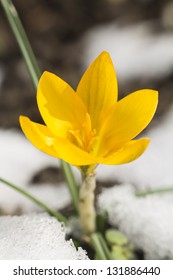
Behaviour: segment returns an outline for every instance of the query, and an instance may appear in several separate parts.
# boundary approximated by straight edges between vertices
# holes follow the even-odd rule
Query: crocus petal
[[[140,90],[135,92],[120,100],[116,105],[111,108],[110,113],[106,117],[104,122],[99,136],[100,136],[101,141],[98,154],[99,156],[106,152],[109,152],[112,148],[115,149],[120,148],[124,143],[128,142],[139,134],[149,123],[153,117],[154,113],[155,113],[158,101],[158,92],[153,90],[149,90]]]
[[[92,126],[95,129],[97,129],[99,124],[99,117],[106,113],[106,112],[117,100],[118,91],[117,90],[117,81],[115,71],[110,57],[108,53],[104,51],[99,55],[93,63],[92,63],[84,74],[77,88],[77,93],[83,101],[91,118]]]
[[[54,139],[51,132],[49,130],[46,126],[32,122],[29,118],[24,116],[20,116],[20,119],[19,119],[21,127],[25,135],[28,139],[35,147],[44,152],[52,156],[57,157],[58,157],[57,153],[54,149],[52,145]]]
[[[85,151],[76,146],[68,140],[57,137],[54,142],[54,147],[58,154],[60,158],[69,163],[73,165],[80,166],[93,164],[97,162],[96,158],[91,155]]]
[[[149,139],[145,138],[138,140],[132,140],[129,142],[123,147],[115,153],[113,153],[109,156],[106,157],[102,159],[100,163],[110,165],[115,165],[127,163],[132,161],[136,159],[144,152],[148,145],[150,141]]]
[[[37,96],[37,100],[39,109],[44,120],[46,124],[54,134],[60,137],[66,137],[66,131],[72,128],[76,129],[81,126],[85,118],[86,114],[86,110],[84,105],[77,94],[73,90],[68,84],[57,76],[53,74],[48,72],[44,72],[39,82]]]

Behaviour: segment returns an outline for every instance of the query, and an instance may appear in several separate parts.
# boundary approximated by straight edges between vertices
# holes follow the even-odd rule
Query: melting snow
[[[161,195],[155,195],[146,197],[138,198],[134,195],[134,190],[132,186],[128,185],[121,185],[123,186],[114,187],[106,190],[100,195],[99,200],[99,205],[102,209],[106,209],[108,212],[110,223],[114,226],[118,226],[120,230],[126,234],[129,240],[139,248],[143,250],[145,254],[145,259],[173,259],[173,225],[172,221],[173,217],[173,194]]]
[[[88,259],[84,250],[81,248],[76,249],[72,241],[65,241],[65,228],[56,219],[49,217],[45,215],[32,215],[34,216],[6,217],[0,217],[0,259],[33,259],[37,259],[41,260],[45,259],[50,260],[56,259],[63,260],[73,260]]]

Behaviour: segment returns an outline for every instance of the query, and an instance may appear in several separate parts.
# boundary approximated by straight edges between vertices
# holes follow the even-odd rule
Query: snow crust
[[[76,249],[72,241],[65,241],[65,227],[54,218],[49,217],[45,215],[32,215],[34,216],[6,217],[0,217],[0,260],[9,259],[23,259],[34,259],[45,260],[43,259],[51,260],[55,259],[62,260],[73,260],[88,259],[88,258],[84,250],[81,248]]]
[[[134,195],[134,190],[133,186],[125,184],[127,185],[117,186],[105,190],[99,197],[99,205],[101,209],[107,209],[110,223],[114,226],[118,226],[120,230],[126,234],[128,238],[137,248],[142,249],[145,254],[145,259],[173,259],[173,222],[172,224],[173,216],[173,194],[170,193],[166,195],[154,195],[139,198]]]

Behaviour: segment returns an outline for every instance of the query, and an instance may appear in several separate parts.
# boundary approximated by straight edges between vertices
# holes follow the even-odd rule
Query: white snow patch
[[[82,248],[76,249],[72,241],[65,241],[65,228],[54,218],[48,217],[44,215],[32,215],[34,216],[6,217],[0,217],[0,260],[9,259],[25,259],[36,260],[34,259],[45,260],[43,259],[51,260],[55,259],[62,260],[73,260],[88,259],[85,252]]]
[[[172,33],[164,34],[151,34],[152,22],[145,22],[140,24],[122,27],[115,23],[95,27],[86,34],[84,38],[85,52],[82,59],[85,66],[85,68],[104,50],[108,51],[112,58],[117,74],[119,80],[127,80],[140,77],[158,78],[166,76],[173,68],[173,38]]]
[[[65,184],[59,183],[57,187],[53,185],[49,184],[42,184],[32,185],[26,188],[23,189],[25,189],[36,198],[38,199],[50,207],[57,210],[62,209],[71,203],[71,198],[68,190],[65,186]],[[15,213],[23,213],[21,214],[27,213],[45,211],[45,210],[38,206],[33,202],[27,198],[25,196],[10,188],[4,184],[3,183],[0,187],[0,210],[4,213],[11,215]]]
[[[146,197],[138,198],[134,195],[133,187],[129,185],[124,185],[115,187],[105,190],[99,197],[98,203],[101,209],[106,209],[108,212],[110,223],[114,226],[118,226],[121,231],[125,233],[130,241],[138,248],[142,249],[145,254],[145,259],[173,259],[173,222],[172,224],[173,216],[173,194],[161,195],[152,195]]]

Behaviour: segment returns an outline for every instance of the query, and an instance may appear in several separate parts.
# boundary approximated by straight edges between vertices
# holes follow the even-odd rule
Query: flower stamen
[[[86,112],[86,117],[84,122],[83,123],[81,127],[81,129],[75,130],[71,130],[67,131],[69,132],[68,136],[69,134],[70,139],[74,144],[88,152],[90,152],[92,149],[93,144],[96,138],[96,129],[92,129],[91,119],[89,114],[87,113]]]

